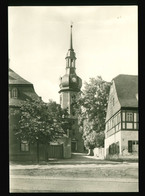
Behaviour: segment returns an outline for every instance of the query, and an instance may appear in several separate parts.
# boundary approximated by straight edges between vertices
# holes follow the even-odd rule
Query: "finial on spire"
[[[71,20],[71,29],[73,26],[73,22]]]

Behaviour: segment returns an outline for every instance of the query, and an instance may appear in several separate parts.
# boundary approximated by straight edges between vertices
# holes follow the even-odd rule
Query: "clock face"
[[[74,82],[76,82],[77,81],[75,77],[73,77],[72,80]]]

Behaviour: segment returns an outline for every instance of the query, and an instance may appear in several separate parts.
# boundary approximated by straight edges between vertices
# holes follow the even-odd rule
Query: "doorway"
[[[72,141],[71,144],[71,151],[73,152],[77,152],[77,142],[76,141]]]

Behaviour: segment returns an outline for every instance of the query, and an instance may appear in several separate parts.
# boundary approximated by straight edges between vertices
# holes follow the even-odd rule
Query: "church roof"
[[[16,73],[11,69],[9,67],[9,84],[31,84],[31,85],[33,84],[24,79]]]
[[[138,76],[134,75],[127,75],[121,74],[119,75],[113,79],[115,84],[116,90],[121,107],[138,107]]]

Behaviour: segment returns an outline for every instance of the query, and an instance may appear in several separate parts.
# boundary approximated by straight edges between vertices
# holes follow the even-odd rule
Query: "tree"
[[[81,93],[79,97],[74,104],[73,108],[74,107],[78,116],[78,120],[80,127],[83,131],[83,136],[84,144],[87,149],[92,149],[97,146],[99,147],[104,145],[104,138],[105,122],[107,106],[108,98],[109,97],[110,83],[103,80],[101,76],[96,77],[98,78],[90,78],[89,83],[85,82],[84,89]]]
[[[48,103],[45,103],[41,100],[26,100],[21,105],[19,110],[20,114],[20,119],[17,127],[15,130],[15,134],[17,138],[21,141],[22,140],[28,141],[30,143],[37,143],[37,159],[39,163],[39,144],[41,143],[46,145],[47,146],[51,141],[55,141],[57,139],[61,137],[65,134],[65,131],[62,126],[64,121],[62,117],[63,115],[67,116],[67,112],[66,110],[62,110],[60,105],[55,102],[51,101],[50,99]]]

